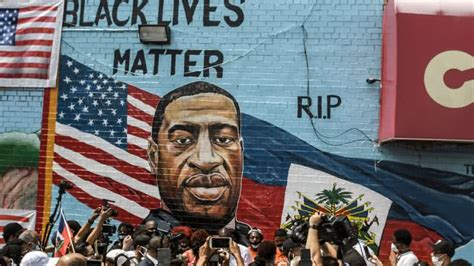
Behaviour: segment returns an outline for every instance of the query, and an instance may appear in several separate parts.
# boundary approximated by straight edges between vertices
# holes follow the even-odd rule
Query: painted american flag
[[[62,21],[63,0],[48,0],[18,1],[6,0],[0,2],[0,86],[25,87],[55,87],[56,77]]]
[[[146,152],[147,146],[147,139],[150,134],[155,107],[159,100],[159,97],[121,82],[89,68],[66,56],[62,56],[61,65],[61,79],[59,83],[57,114],[55,127],[54,159],[53,164],[53,183],[58,184],[62,178],[74,183],[75,188],[68,191],[79,200],[92,208],[100,206],[103,198],[115,201],[112,205],[119,210],[119,220],[138,223],[148,214],[149,210],[159,207],[158,192],[155,179],[150,175]]]

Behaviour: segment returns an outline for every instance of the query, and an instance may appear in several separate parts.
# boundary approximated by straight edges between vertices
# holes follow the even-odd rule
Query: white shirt
[[[247,266],[248,265],[253,261],[249,253],[248,252],[247,247],[246,247],[242,245],[238,244],[242,258],[243,258],[244,264],[245,265]],[[229,266],[236,266],[237,264],[235,257],[231,255],[230,257]]]
[[[396,266],[413,266],[414,263],[418,262],[418,258],[417,257],[412,251],[408,251],[399,255],[398,254]]]
[[[370,262],[367,258],[366,254],[365,253],[364,246],[366,246],[363,242],[359,240],[358,243],[353,246],[353,247],[364,259],[367,265],[375,265],[374,263]],[[369,257],[375,254],[371,248],[368,248],[370,255],[369,253]]]

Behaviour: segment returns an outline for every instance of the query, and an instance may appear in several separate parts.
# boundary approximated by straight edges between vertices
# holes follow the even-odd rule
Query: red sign
[[[428,1],[415,5],[405,1],[390,1],[386,8],[384,18],[383,63],[381,115],[379,138],[380,142],[401,139],[440,140],[457,141],[474,141],[474,39],[473,35],[474,11],[471,5],[466,2],[466,7],[459,6],[439,5],[439,1]]]

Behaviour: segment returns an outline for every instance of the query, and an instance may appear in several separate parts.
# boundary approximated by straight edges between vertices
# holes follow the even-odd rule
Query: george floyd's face
[[[236,206],[240,195],[242,170],[242,147],[236,110],[233,101],[223,95],[212,93],[203,93],[179,98],[167,106],[159,132],[157,141],[150,140],[149,150],[150,162],[152,170],[156,174],[161,198],[169,209],[181,220],[191,222],[192,220],[213,221],[218,224],[233,218]]]

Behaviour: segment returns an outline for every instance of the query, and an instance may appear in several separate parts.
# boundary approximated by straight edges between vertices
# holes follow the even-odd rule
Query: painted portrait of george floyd
[[[215,233],[222,228],[234,229],[235,233],[245,239],[249,226],[236,220],[235,215],[241,191],[243,164],[243,145],[241,136],[240,111],[238,104],[234,97],[222,88],[206,82],[192,82],[174,90],[162,97],[156,109],[152,126],[152,133],[149,139],[148,152],[148,158],[152,174],[156,178],[162,203],[161,208],[151,211],[144,221],[155,220],[159,223],[168,223],[172,226],[183,225],[205,229],[211,233]]]

